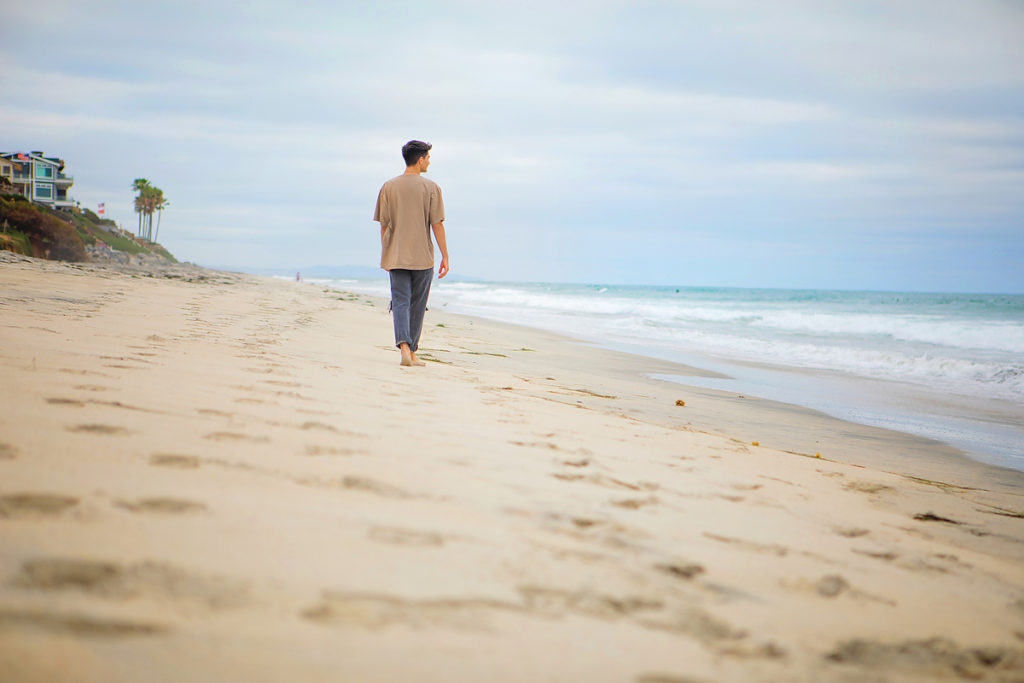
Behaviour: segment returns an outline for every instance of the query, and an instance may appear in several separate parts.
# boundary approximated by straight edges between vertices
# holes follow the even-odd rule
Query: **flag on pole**
[[[99,203],[98,208],[98,215],[102,216],[103,215],[105,214],[105,203]]]

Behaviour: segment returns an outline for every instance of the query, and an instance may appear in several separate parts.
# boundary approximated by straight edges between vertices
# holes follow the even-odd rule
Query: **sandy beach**
[[[650,374],[695,375],[701,370],[599,349],[557,335],[430,310],[420,350],[427,367],[399,368],[386,303],[311,285],[183,267],[129,269],[49,262],[3,254],[0,274],[0,681],[626,681],[630,682],[1024,680],[1024,474],[973,463],[946,446],[903,434],[845,423],[806,409],[651,379]]]

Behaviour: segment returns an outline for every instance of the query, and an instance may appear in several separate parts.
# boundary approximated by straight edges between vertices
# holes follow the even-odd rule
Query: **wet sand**
[[[385,307],[368,297],[280,281],[190,269],[115,269],[5,257],[0,269],[0,673],[25,681],[341,680],[516,681],[920,680],[924,677],[1019,681],[1024,675],[1024,501],[1019,473],[971,463],[945,447],[906,435],[844,423],[806,409],[651,379],[650,374],[686,375],[700,370],[590,347],[548,333],[430,311],[421,349],[427,368],[400,368]]]

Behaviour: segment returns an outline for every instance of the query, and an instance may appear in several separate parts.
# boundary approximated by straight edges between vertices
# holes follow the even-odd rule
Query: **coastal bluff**
[[[0,197],[0,253],[8,252],[45,259],[73,262],[99,262],[124,265],[148,261],[176,263],[175,257],[160,244],[134,236],[129,232],[119,229],[113,220],[101,218],[88,209],[71,211],[58,210],[30,201],[18,194],[7,194]]]

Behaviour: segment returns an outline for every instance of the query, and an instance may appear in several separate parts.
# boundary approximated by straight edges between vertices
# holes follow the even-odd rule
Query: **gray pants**
[[[418,344],[422,329],[422,325],[434,269],[429,268],[424,270],[393,269],[389,271],[391,284],[393,321],[396,347],[406,342],[414,353],[418,349]]]

